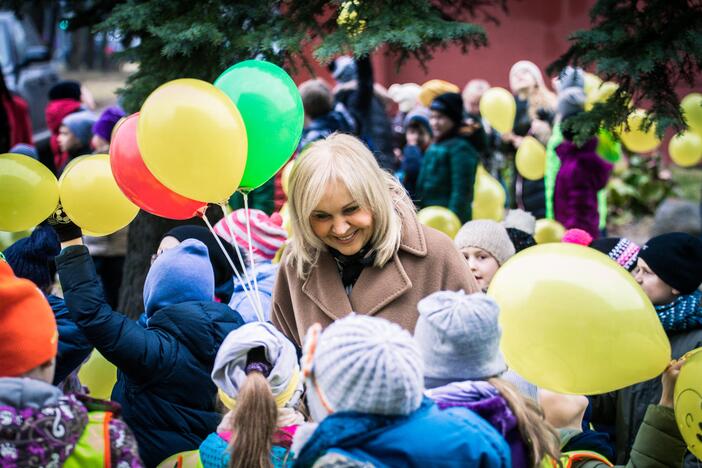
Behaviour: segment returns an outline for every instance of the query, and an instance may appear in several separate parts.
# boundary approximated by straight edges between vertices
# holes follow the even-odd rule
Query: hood
[[[148,329],[161,329],[173,336],[191,352],[195,357],[204,362],[213,362],[221,344],[229,332],[240,327],[244,322],[240,315],[225,304],[213,302],[185,302],[166,307],[161,309],[148,320]]]
[[[48,103],[45,112],[45,116],[48,127],[52,134],[57,134],[62,121],[66,116],[81,109],[81,102],[71,99],[57,99]]]
[[[200,241],[193,239],[187,239],[173,248],[166,251],[158,257],[151,267],[146,278],[143,292],[145,312],[149,318],[160,309],[176,304],[192,301],[214,301],[214,275],[208,254],[208,248]]]
[[[38,380],[23,378],[0,378],[0,433],[12,435],[3,439],[2,450],[0,450],[0,465],[5,466],[61,466],[72,453],[76,444],[88,422],[87,410],[73,395],[63,395],[58,388]]]

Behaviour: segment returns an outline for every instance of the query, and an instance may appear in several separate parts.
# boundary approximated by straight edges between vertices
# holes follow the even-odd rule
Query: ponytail
[[[233,424],[233,436],[230,451],[230,459],[229,468],[242,468],[254,466],[267,468],[272,467],[271,460],[272,439],[277,427],[277,407],[267,379],[262,373],[255,371],[249,373],[238,395]]]
[[[559,437],[555,429],[547,423],[541,410],[535,402],[528,398],[523,397],[509,382],[499,378],[491,378],[487,381],[494,386],[505,400],[517,419],[519,429],[522,439],[526,445],[530,456],[531,466],[535,468],[541,466],[545,457],[550,457],[553,461],[558,461],[560,456],[560,444]]]

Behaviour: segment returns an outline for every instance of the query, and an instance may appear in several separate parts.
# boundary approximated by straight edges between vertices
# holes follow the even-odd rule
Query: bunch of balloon
[[[156,179],[146,166],[140,153],[137,141],[137,131],[140,114],[136,113],[123,120],[114,130],[110,147],[110,164],[116,181],[125,196],[141,209],[157,216],[172,219],[189,219],[208,206],[205,202],[193,200],[183,196],[169,189]]]
[[[523,177],[529,180],[538,180],[543,178],[545,173],[546,159],[546,151],[544,147],[538,140],[531,136],[527,136],[523,140],[517,151],[515,158],[516,168]]]
[[[281,68],[271,62],[252,60],[248,60],[236,64],[225,71],[215,80],[214,86],[223,92],[241,113],[248,139],[248,146],[245,169],[241,177],[240,186],[241,191],[249,191],[262,185],[277,173],[290,158],[298,146],[304,123],[304,111],[300,94],[292,78]]]
[[[516,113],[516,103],[512,94],[504,88],[494,87],[487,90],[480,99],[479,107],[481,115],[485,118],[492,127],[501,133],[506,133],[512,130]]]
[[[472,206],[472,219],[491,219],[497,221],[501,221],[504,216],[506,194],[504,189],[500,182],[487,172],[482,165],[479,165],[476,174]]]
[[[676,421],[681,434],[689,449],[697,458],[702,459],[702,348],[698,348],[683,356],[684,363],[677,380],[674,391],[674,408]]]
[[[534,238],[538,244],[555,243],[560,242],[566,231],[565,227],[556,220],[543,218],[536,221],[535,228]]]
[[[699,164],[702,159],[702,137],[691,131],[687,131],[674,136],[670,141],[668,147],[670,157],[676,164],[682,167],[691,167]]]
[[[637,153],[647,153],[657,149],[661,142],[656,133],[656,128],[655,124],[651,124],[645,131],[643,125],[647,117],[646,111],[642,109],[636,109],[627,117],[627,125],[619,131],[619,136],[626,147],[631,151]]]
[[[421,209],[417,214],[417,218],[422,224],[433,228],[442,232],[453,239],[461,227],[462,225],[457,215],[447,208],[440,206],[431,206]]]
[[[702,94],[698,93],[690,93],[683,98],[680,105],[686,122],[690,129],[696,133],[702,135]]]
[[[487,292],[500,305],[500,323],[503,329],[501,348],[510,367],[528,381],[544,388],[562,393],[593,395],[616,390],[659,376],[671,359],[670,344],[651,302],[630,274],[605,255],[591,248],[573,244],[558,243],[532,247],[511,258],[497,272]]]
[[[589,93],[586,89],[586,99],[584,107],[587,112],[592,109],[596,103],[604,103],[616,92],[619,86],[613,82],[606,82],[602,83],[600,80],[600,84],[595,87],[590,88]]]
[[[122,192],[116,182],[110,166],[109,155],[103,154],[97,154],[78,157],[70,162],[64,170],[58,182],[60,198],[65,212],[71,220],[89,234],[95,236],[101,236],[113,233],[129,224],[137,216],[138,208]]]
[[[53,213],[59,203],[59,190],[56,178],[43,164],[32,158],[25,155],[7,153],[0,155],[0,231],[17,232],[32,228],[44,220]]]

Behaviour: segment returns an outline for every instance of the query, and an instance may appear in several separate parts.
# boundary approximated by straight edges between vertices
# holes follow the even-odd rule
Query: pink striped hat
[[[287,232],[282,227],[282,218],[277,212],[270,216],[260,210],[250,208],[249,212],[252,243],[253,250],[255,257],[271,261],[275,256],[276,252],[282,247],[287,239]],[[233,245],[235,243],[241,248],[248,252],[249,247],[246,223],[246,214],[244,209],[238,209],[216,224],[214,230],[218,235]]]

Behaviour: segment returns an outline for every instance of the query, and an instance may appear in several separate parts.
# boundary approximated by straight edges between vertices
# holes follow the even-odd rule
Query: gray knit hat
[[[441,291],[429,295],[418,303],[419,318],[415,330],[415,338],[423,355],[425,367],[425,384],[427,388],[433,388],[453,382],[471,380],[484,380],[501,374],[508,369],[499,349],[501,330],[498,323],[499,307],[493,299],[482,293],[468,295],[463,292]]]
[[[353,314],[331,324],[320,335],[312,361],[312,372],[327,401],[334,411],[354,411],[365,413],[387,415],[408,415],[420,406],[423,396],[423,363],[419,349],[409,333],[397,325],[384,319]],[[303,355],[303,362],[310,358]]]
[[[475,220],[468,222],[462,226],[454,239],[454,244],[458,250],[470,247],[477,247],[487,252],[495,258],[500,266],[505,263],[511,256],[515,254],[515,249],[510,239],[504,226],[492,220]]]

